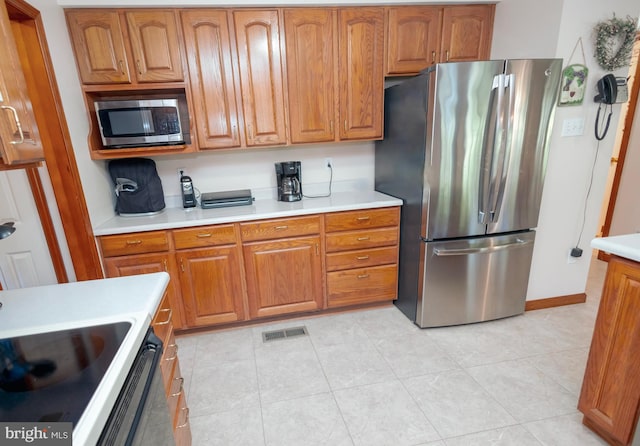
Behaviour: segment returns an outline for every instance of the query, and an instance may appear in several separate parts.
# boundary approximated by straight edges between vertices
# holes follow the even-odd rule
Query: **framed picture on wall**
[[[580,64],[573,64],[564,68],[562,72],[562,82],[558,106],[566,106],[581,105],[584,98],[586,86],[586,81],[589,69],[584,65]]]

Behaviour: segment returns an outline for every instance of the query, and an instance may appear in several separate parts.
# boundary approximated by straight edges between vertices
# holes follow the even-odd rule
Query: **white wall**
[[[589,74],[585,100],[581,106],[567,107],[558,107],[554,129],[551,138],[550,153],[528,292],[527,300],[575,294],[584,292],[591,256],[590,241],[596,233],[609,163],[619,116],[620,106],[615,106],[608,136],[598,145],[594,135],[594,125],[597,106],[593,102],[596,81],[606,72],[598,66],[593,56],[592,28],[598,21],[608,19],[615,13],[617,17],[640,17],[640,7],[636,0],[613,0],[606,2],[598,0],[565,0],[557,5],[552,4],[545,5],[536,13],[537,6],[528,8],[524,5],[532,2],[524,0],[512,0],[507,4],[498,4],[498,12],[503,8],[515,9],[516,3],[521,4],[523,13],[510,15],[511,21],[497,21],[495,31],[502,29],[529,30],[531,21],[538,20],[537,32],[527,35],[515,34],[522,43],[522,50],[518,52],[518,57],[539,56],[539,46],[548,44],[548,34],[558,36],[556,46],[553,50],[555,56],[563,58],[567,64],[578,38],[582,37]],[[585,127],[583,136],[561,137],[560,132],[563,119],[584,118]],[[568,251],[578,243],[585,253],[578,259],[569,258]],[[578,49],[570,63],[583,63]],[[585,210],[585,202],[593,168],[594,176]],[[494,51],[506,44],[494,41]],[[613,74],[626,75],[628,69],[620,69]],[[560,21],[556,16],[561,6]]]
[[[574,264],[567,263],[567,253],[577,240],[582,221],[582,207],[596,146],[591,129],[596,111],[588,96],[583,106],[557,109],[557,123],[567,118],[584,117],[586,121],[584,137],[560,138],[557,124],[551,141],[551,149],[528,296],[533,299],[584,292],[589,263],[588,242],[595,231],[613,133],[601,144],[594,183],[587,208],[587,218],[581,245],[586,254]],[[366,184],[373,184],[373,143],[355,143],[338,145],[232,151],[156,159],[166,195],[178,194],[175,168],[184,166],[201,190],[274,187],[273,162],[294,159],[302,160],[305,180],[322,183],[325,173],[321,164],[325,156],[332,156],[336,170],[336,179],[340,181],[359,180]],[[504,0],[497,5],[492,53],[494,57],[559,57],[568,58],[578,37],[582,35],[590,69],[589,92],[602,73],[593,60],[590,39],[591,28],[598,21],[610,17],[613,11],[620,17],[630,14],[637,18],[640,12],[636,0],[563,0]],[[175,6],[175,2],[168,0],[58,0],[56,5],[50,0],[30,0],[42,13],[50,48],[92,221],[95,225],[113,215],[110,185],[103,162],[90,161],[86,144],[88,126],[77,75],[61,6],[115,6],[158,5]],[[214,0],[190,0],[179,5],[230,6],[230,2]],[[323,0],[313,4],[379,4],[371,0],[334,1]],[[268,0],[242,0],[233,2],[233,6],[262,5],[273,4]],[[310,5],[302,0],[289,0],[276,3],[280,5]],[[389,0],[384,3],[442,3],[419,1]],[[468,3],[463,0],[456,0],[448,3]],[[616,128],[617,116],[611,127]]]
[[[640,232],[640,206],[638,196],[640,182],[640,178],[638,174],[640,171],[640,108],[637,103],[634,120],[631,128],[631,132],[623,171],[620,182],[616,205],[611,224],[609,235],[618,235],[636,232]]]

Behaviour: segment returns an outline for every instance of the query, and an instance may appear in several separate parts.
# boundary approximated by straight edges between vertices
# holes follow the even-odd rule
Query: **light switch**
[[[584,118],[573,118],[571,119],[565,119],[563,122],[561,135],[562,137],[577,136],[583,135],[584,131]]]

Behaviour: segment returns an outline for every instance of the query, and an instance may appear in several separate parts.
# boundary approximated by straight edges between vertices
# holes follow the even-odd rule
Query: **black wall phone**
[[[608,131],[612,114],[612,107],[611,105],[615,103],[617,98],[618,87],[616,79],[613,74],[607,74],[597,81],[597,86],[598,94],[594,97],[594,101],[600,104],[597,112],[595,124],[595,138],[599,141],[603,140]],[[601,134],[599,130],[600,126],[600,113],[602,108],[602,104],[608,105],[609,105],[609,112],[607,116],[603,131]]]
[[[188,208],[196,206],[196,201],[195,194],[191,177],[184,175],[182,170],[180,172],[180,178],[182,198],[183,204],[183,208]]]

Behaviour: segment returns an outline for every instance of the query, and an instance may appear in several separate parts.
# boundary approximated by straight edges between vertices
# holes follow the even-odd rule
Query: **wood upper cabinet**
[[[440,62],[456,62],[489,59],[492,34],[495,5],[489,5],[469,5],[445,7],[443,11],[442,28],[442,38]]]
[[[233,245],[201,249],[195,249],[177,252],[176,257],[180,272],[180,279],[186,322],[189,327],[193,327],[245,320],[244,302],[245,300],[241,275],[242,267],[238,246]]]
[[[187,56],[193,104],[199,147],[207,149],[240,147],[240,121],[238,113],[237,92],[238,88],[233,71],[232,54],[227,11],[209,9],[183,10],[181,16]]]
[[[129,34],[129,38],[131,45],[132,57],[138,82],[161,82],[182,81],[184,77],[180,51],[181,45],[175,11],[171,10],[146,10],[125,13]]]
[[[640,317],[640,263],[613,256],[609,263],[589,354],[578,407],[584,415],[583,422],[602,436],[610,445],[628,445],[632,442],[640,407]],[[636,437],[640,432],[635,432]]]
[[[138,82],[145,83],[182,81],[184,77],[180,51],[181,43],[175,13],[171,10],[137,10],[122,13],[116,10],[86,9],[66,10],[67,21],[82,82],[86,84],[105,84]],[[129,41],[130,49],[124,43]]]
[[[387,31],[387,53],[385,71],[386,76],[401,75],[414,75],[433,64],[445,62],[484,60],[489,58],[495,6],[490,4],[484,5],[430,6],[386,7]]]
[[[344,8],[338,10],[339,68],[339,84],[340,88],[339,113],[341,124],[339,128],[340,139],[373,139],[382,138],[383,128],[384,53],[384,8],[361,8]]]
[[[10,21],[5,3],[0,1],[0,144],[0,153],[4,164],[10,165],[43,160],[44,156],[42,144],[28,89],[19,54],[13,34]]]
[[[387,8],[387,38],[388,45],[385,71],[386,75],[401,75],[416,74],[425,68],[439,61],[442,13],[442,7],[430,6],[404,6]]]
[[[277,9],[269,10],[237,10],[233,11],[240,78],[244,121],[245,119],[246,145],[251,146],[286,144],[287,140],[286,135],[284,90],[280,44],[280,28]]]
[[[335,140],[336,102],[335,81],[337,64],[335,58],[335,11],[327,8],[294,8],[284,10],[285,33],[290,135],[291,143],[302,143],[331,141]]]

